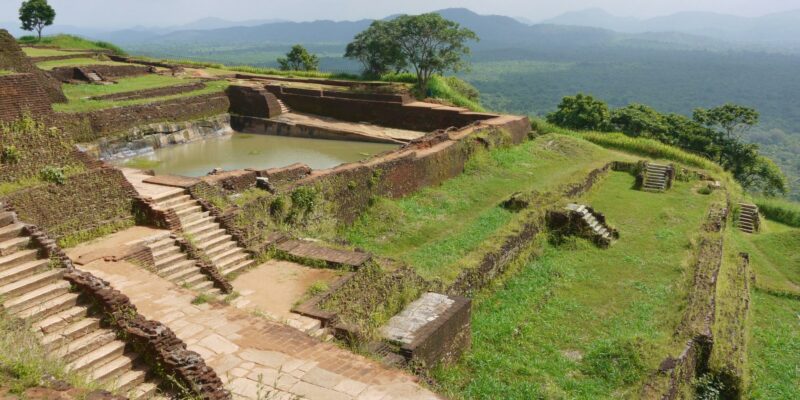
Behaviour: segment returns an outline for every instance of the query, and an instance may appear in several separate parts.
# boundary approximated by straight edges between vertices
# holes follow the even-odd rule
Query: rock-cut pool
[[[304,163],[315,169],[325,169],[344,163],[359,161],[373,155],[395,149],[397,145],[359,142],[300,138],[265,135],[235,133],[231,135],[156,149],[153,153],[128,159],[115,161],[117,165],[152,170],[160,174],[171,174],[195,177],[204,176],[215,168],[230,170],[247,168],[262,169],[286,166],[297,162]]]

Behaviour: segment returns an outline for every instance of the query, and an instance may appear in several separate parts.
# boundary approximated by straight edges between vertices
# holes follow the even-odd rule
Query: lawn
[[[100,60],[93,58],[85,57],[87,58],[76,58],[60,60],[45,61],[37,63],[37,65],[40,69],[49,70],[60,67],[70,67],[90,65],[131,65],[131,64],[119,62]]]
[[[479,154],[468,163],[465,173],[436,187],[427,188],[402,199],[381,199],[344,232],[345,237],[354,245],[379,255],[402,260],[413,266],[425,278],[440,278],[447,282],[455,278],[463,265],[460,260],[511,220],[514,214],[499,205],[515,192],[548,191],[566,183],[579,181],[591,170],[599,167],[612,160],[623,160],[631,158],[578,139],[560,135],[545,135],[519,145]]]
[[[526,265],[495,292],[479,295],[475,300],[472,319],[473,347],[456,366],[434,371],[441,393],[452,397],[466,399],[603,398],[636,397],[646,376],[656,369],[666,355],[677,356],[684,344],[673,335],[682,316],[690,275],[691,239],[700,228],[708,207],[715,196],[696,195],[691,183],[676,182],[674,188],[662,194],[631,190],[635,178],[628,174],[614,172],[581,201],[606,214],[610,224],[619,229],[621,237],[610,249],[601,250],[583,240],[569,240],[562,245],[545,244],[541,256]]]
[[[27,56],[32,57],[45,57],[60,56],[80,54],[73,51],[67,51],[49,48],[22,47],[22,49]]]
[[[151,74],[133,78],[120,79],[116,85],[92,85],[84,84],[78,85],[66,84],[62,87],[70,102],[62,104],[54,104],[54,109],[58,112],[65,112],[70,113],[91,111],[108,108],[143,104],[180,98],[198,96],[210,93],[221,92],[230,84],[226,81],[208,81],[205,88],[179,94],[142,99],[117,101],[103,100],[92,100],[88,97],[100,95],[161,87],[193,82],[193,80],[182,79]]]

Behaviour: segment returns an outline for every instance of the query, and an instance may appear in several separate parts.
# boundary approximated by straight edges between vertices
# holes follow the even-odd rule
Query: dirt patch
[[[339,276],[340,272],[327,269],[317,269],[286,261],[271,260],[239,276],[232,283],[236,291],[240,293],[243,300],[249,301],[247,308],[257,309],[282,319],[291,316],[291,308],[302,299],[312,285],[318,285],[320,281],[327,285],[332,284]]]

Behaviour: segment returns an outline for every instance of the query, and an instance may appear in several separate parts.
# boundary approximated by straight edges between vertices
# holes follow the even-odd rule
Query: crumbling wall
[[[275,96],[262,87],[238,86],[230,86],[225,90],[230,102],[230,114],[262,118],[272,118],[281,114],[281,108]]]
[[[136,192],[120,171],[112,168],[97,168],[67,178],[64,184],[51,184],[30,188],[13,193],[4,200],[13,207],[21,219],[38,226],[48,233],[51,237],[60,238],[106,227],[120,226],[134,223],[133,202]]]
[[[54,129],[41,122],[28,117],[7,124],[4,132],[0,132],[0,183],[14,182],[19,180],[38,176],[41,170],[46,167],[80,167],[82,164],[76,153],[73,140],[70,134],[60,129]],[[0,98],[0,103],[5,99]]]
[[[25,114],[32,115],[47,115],[52,113],[51,105],[47,93],[37,80],[34,74],[27,73],[22,74],[15,74],[0,76],[0,122],[7,122],[15,120]]]
[[[68,82],[76,80],[87,80],[86,72],[95,72],[105,79],[111,80],[147,74],[151,72],[150,67],[135,65],[113,65],[95,64],[76,67],[60,67],[52,69],[48,73],[54,78],[62,82]]]
[[[286,88],[276,85],[268,85],[267,89],[278,97],[291,109],[295,111],[330,117],[340,120],[352,122],[366,122],[387,127],[427,132],[454,127],[463,128],[473,123],[498,117],[498,115],[470,112],[465,109],[418,102],[405,104],[395,102],[375,101],[342,97],[342,95],[331,96],[320,90]]]
[[[0,69],[13,71],[21,73],[29,73],[33,75],[35,81],[47,94],[48,104],[57,102],[62,103],[68,101],[62,91],[60,82],[50,77],[46,73],[35,66],[18,45],[15,38],[4,29],[0,29]]]

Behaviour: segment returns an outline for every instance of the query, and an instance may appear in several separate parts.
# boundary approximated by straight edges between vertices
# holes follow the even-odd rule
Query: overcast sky
[[[465,7],[482,14],[498,14],[516,17],[524,17],[536,21],[552,17],[565,12],[599,7],[619,16],[651,17],[682,11],[709,11],[746,16],[756,16],[774,12],[800,8],[800,0],[558,0],[392,0],[165,0],[49,0],[58,13],[57,23],[90,27],[124,28],[134,26],[158,26],[182,24],[206,17],[218,17],[231,20],[264,19],[281,19],[304,21],[321,19],[344,20],[355,20],[365,18],[379,18],[398,13],[417,13],[452,7]],[[0,21],[16,21],[20,0],[0,0]]]

